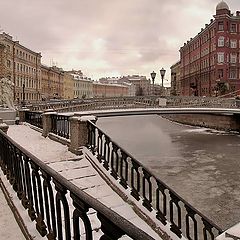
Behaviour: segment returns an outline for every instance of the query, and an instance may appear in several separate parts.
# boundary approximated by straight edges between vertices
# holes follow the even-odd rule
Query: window
[[[222,36],[221,35],[218,39],[218,47],[223,47],[224,45],[224,37]]]
[[[235,24],[231,24],[230,27],[230,32],[236,32],[236,24],[234,23]]]
[[[230,63],[236,63],[237,61],[237,54],[235,53],[231,53],[230,56]]]
[[[221,22],[218,22],[218,29],[219,31],[223,31],[224,30],[224,26],[223,21],[219,21]]]
[[[230,69],[229,76],[230,79],[236,79],[237,77],[237,73],[236,69]]]
[[[219,79],[223,77],[223,69],[218,69],[218,77]]]
[[[223,63],[224,61],[224,53],[223,52],[219,52],[218,55],[218,63]]]
[[[231,39],[230,42],[230,47],[233,48],[237,48],[237,40],[235,39]]]

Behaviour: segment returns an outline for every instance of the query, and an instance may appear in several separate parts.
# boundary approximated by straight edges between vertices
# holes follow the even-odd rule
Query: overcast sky
[[[42,52],[42,62],[50,66],[52,62],[65,70],[80,69],[88,76],[96,80],[100,77],[109,76],[117,76],[129,74],[137,74],[149,76],[151,71],[157,72],[156,83],[160,82],[159,70],[163,67],[167,70],[166,78],[170,80],[170,66],[179,60],[179,48],[188,40],[195,35],[208,23],[215,13],[215,9],[220,0],[105,0],[1,0],[0,5],[0,28],[11,35],[23,45],[37,52]],[[239,0],[228,0],[227,3],[233,13],[240,9]]]

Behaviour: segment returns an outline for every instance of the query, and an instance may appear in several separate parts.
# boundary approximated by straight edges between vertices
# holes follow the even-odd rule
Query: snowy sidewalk
[[[18,240],[22,240],[26,239],[23,234],[17,222],[5,197],[1,188],[0,189],[0,233],[0,239],[4,240],[5,239],[13,240],[17,239]]]
[[[68,147],[44,137],[38,132],[25,125],[13,125],[9,127],[8,134],[15,141],[49,166],[85,192],[97,199],[102,203],[116,212],[126,219],[131,222],[157,240],[157,239],[161,239],[157,233],[144,221],[136,214],[129,204],[124,201],[102,178],[87,159],[83,156],[78,156],[68,151]]]

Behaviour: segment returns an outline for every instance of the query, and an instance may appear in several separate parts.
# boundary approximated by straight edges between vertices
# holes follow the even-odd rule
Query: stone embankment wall
[[[204,127],[220,130],[229,131],[236,131],[240,132],[240,115],[227,115],[207,114],[165,114],[161,117],[177,122],[190,125]]]

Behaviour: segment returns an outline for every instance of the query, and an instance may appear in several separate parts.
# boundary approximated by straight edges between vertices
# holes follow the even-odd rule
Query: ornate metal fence
[[[26,121],[27,122],[31,124],[40,128],[42,128],[43,127],[42,122],[42,112],[34,112],[26,111],[25,119]]]
[[[88,145],[93,154],[95,154],[106,170],[109,170],[111,175],[116,179],[118,179],[120,184],[126,189],[131,188],[131,194],[138,202],[141,197],[143,201],[142,203],[145,208],[151,212],[154,208],[156,212],[156,218],[165,225],[169,222],[171,231],[175,233],[179,238],[183,235],[189,239],[198,240],[196,239],[212,240],[223,231],[220,228],[183,199],[174,191],[163,182],[152,174],[152,173],[133,157],[123,149],[94,124],[90,121],[88,121]]]
[[[57,115],[58,114],[53,114],[51,115],[52,127],[51,132],[59,136],[63,137],[67,139],[69,139],[70,135],[70,125],[69,116]]]
[[[169,96],[165,97],[159,96],[127,96],[125,97],[99,98],[96,98],[80,100],[75,99],[73,100],[60,100],[57,102],[43,102],[36,104],[29,105],[28,108],[32,111],[36,111],[49,109],[53,109],[59,112],[74,111],[79,111],[101,109],[114,109],[119,108],[156,107],[160,107],[159,99],[166,99],[166,107],[197,107],[230,108],[239,108],[239,100],[232,98],[208,97],[182,96]]]
[[[36,222],[36,228],[42,236],[47,236],[47,238],[52,240],[57,239],[61,240],[64,239],[68,240],[72,239],[76,240],[82,238],[89,240],[96,239],[96,234],[101,240],[119,239],[123,236],[127,236],[127,239],[134,239],[155,240],[144,232],[93,198],[88,195],[72,184],[37,158],[16,143],[0,130],[0,165],[3,172],[15,190],[19,199],[26,210],[31,220]]]

